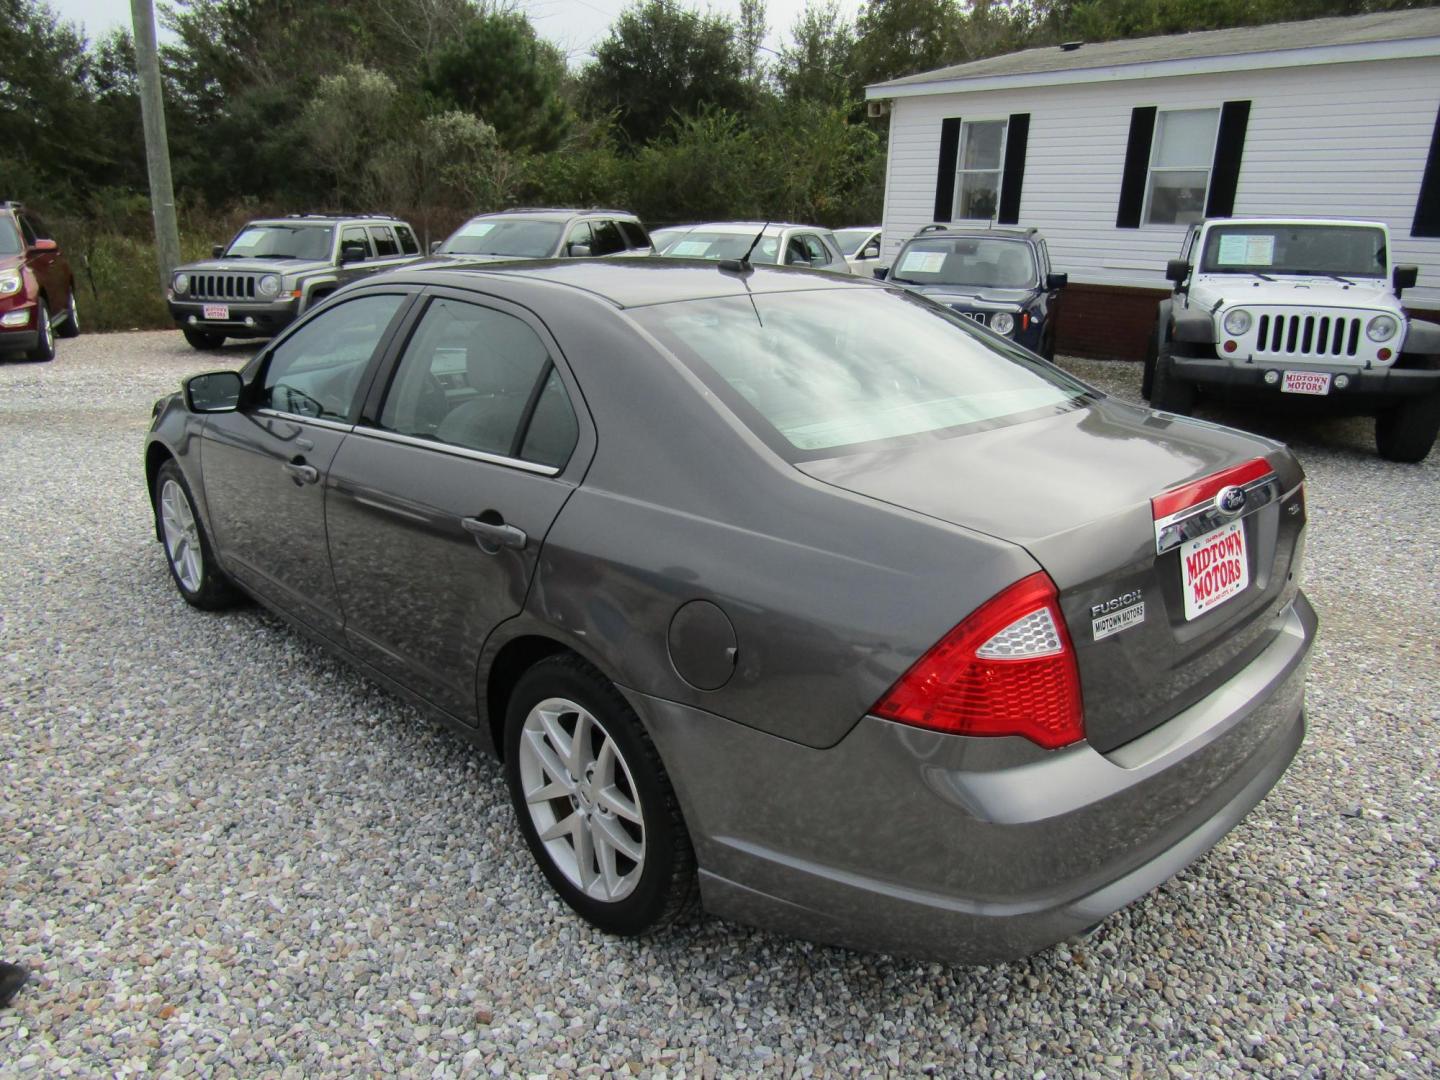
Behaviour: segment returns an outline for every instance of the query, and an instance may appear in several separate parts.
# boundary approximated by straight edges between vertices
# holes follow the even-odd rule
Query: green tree
[[[864,85],[942,67],[968,59],[962,37],[963,16],[957,0],[866,0],[857,20],[857,69]]]
[[[859,98],[862,90],[856,68],[856,39],[852,26],[843,16],[836,0],[829,0],[823,3],[809,2],[791,29],[791,43],[782,47],[773,73],[786,100],[841,104]]]

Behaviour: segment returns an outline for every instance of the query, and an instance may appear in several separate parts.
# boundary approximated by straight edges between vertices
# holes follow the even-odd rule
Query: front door
[[[521,611],[545,535],[583,472],[587,449],[576,450],[582,432],[566,377],[556,365],[556,351],[541,328],[525,312],[500,303],[435,294],[431,297],[394,370],[388,388],[342,445],[331,466],[327,519],[331,559],[351,649],[382,671],[465,722],[475,722],[477,664],[482,645],[495,625]]]
[[[331,308],[298,326],[263,356],[238,412],[211,415],[206,423],[200,461],[210,519],[224,567],[252,590],[324,634],[343,641],[343,619],[328,560],[324,514],[326,480],[332,460],[351,427],[367,385],[370,366],[408,297],[399,292],[361,296]]]

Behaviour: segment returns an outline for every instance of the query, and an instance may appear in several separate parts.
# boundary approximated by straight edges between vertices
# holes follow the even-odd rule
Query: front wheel
[[[155,504],[169,570],[180,594],[192,606],[205,610],[215,610],[235,605],[241,596],[216,564],[211,543],[196,509],[187,483],[178,465],[171,459],[161,466],[156,478]]]
[[[225,341],[225,335],[186,327],[182,327],[182,332],[187,342],[194,348],[198,350],[211,350],[221,347]]]
[[[1179,415],[1188,415],[1193,411],[1196,394],[1194,385],[1178,378],[1175,373],[1173,360],[1168,347],[1161,345],[1158,350],[1153,373],[1150,398],[1150,404],[1155,409],[1170,412]]]
[[[1440,394],[1409,400],[1378,415],[1376,422],[1376,443],[1379,455],[1387,460],[1403,463],[1419,463],[1428,456],[1440,431]]]
[[[523,675],[512,693],[506,715],[505,770],[513,804],[527,844],[545,876],[567,904],[594,926],[612,934],[635,936],[670,922],[690,910],[696,894],[694,855],[676,797],[655,748],[632,709],[614,685],[577,657],[561,656],[542,660]]]

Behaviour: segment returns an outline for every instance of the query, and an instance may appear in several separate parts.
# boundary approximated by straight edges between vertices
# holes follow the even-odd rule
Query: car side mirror
[[[52,253],[59,250],[59,245],[54,239],[48,238],[38,238],[32,247],[32,250],[38,253]]]
[[[435,240],[430,243],[429,248],[429,253],[432,255],[439,253],[441,247],[444,242],[440,240]]]
[[[364,261],[368,254],[364,243],[350,241],[341,244],[340,261],[342,265],[354,262]]]
[[[860,254],[860,258],[865,259],[878,258],[880,253],[880,246],[878,241],[873,241],[866,245]]]
[[[890,267],[874,267],[872,271],[874,279],[883,280],[887,279]]]
[[[1183,283],[1190,274],[1190,265],[1186,259],[1172,259],[1167,262],[1166,269],[1166,279],[1178,285]]]
[[[1046,279],[1046,286],[1048,290],[1057,290],[1065,287],[1068,283],[1068,273],[1049,273]]]
[[[1402,296],[1404,290],[1415,287],[1418,280],[1418,265],[1396,265],[1393,270],[1392,281],[1396,297]]]
[[[212,245],[212,257],[219,258],[223,256],[225,251],[225,246],[220,244]]]
[[[237,371],[225,370],[191,376],[182,382],[186,407],[193,413],[218,413],[235,411],[238,407],[243,387],[243,379]]]
[[[580,258],[592,256],[592,247],[588,244],[576,242],[568,243],[566,250],[569,257]]]

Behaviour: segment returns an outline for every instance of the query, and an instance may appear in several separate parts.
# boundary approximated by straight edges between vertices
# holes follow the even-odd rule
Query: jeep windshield
[[[1064,411],[1092,399],[1090,390],[1018,347],[985,333],[964,318],[902,290],[846,288],[790,292],[663,303],[634,310],[631,316],[692,370],[753,431],[784,458],[793,462],[866,449],[880,449],[891,440],[945,437]]]
[[[1329,224],[1293,224],[1275,225],[1237,224],[1212,227],[1207,233],[1201,264],[1202,273],[1279,274],[1382,278],[1386,277],[1387,257],[1384,231],[1372,227]]]
[[[1030,245],[1021,240],[981,237],[942,237],[911,240],[903,249],[890,274],[890,280],[906,284],[927,285],[945,285],[998,288],[1032,288],[1037,282],[1037,273],[1034,256]]]
[[[489,255],[534,258],[547,258],[554,255],[561,235],[562,224],[557,222],[534,220],[475,220],[462,225],[439,249],[440,254]]]
[[[264,224],[247,226],[231,243],[225,253],[225,258],[324,260],[329,258],[332,250],[333,227],[321,225]]]

